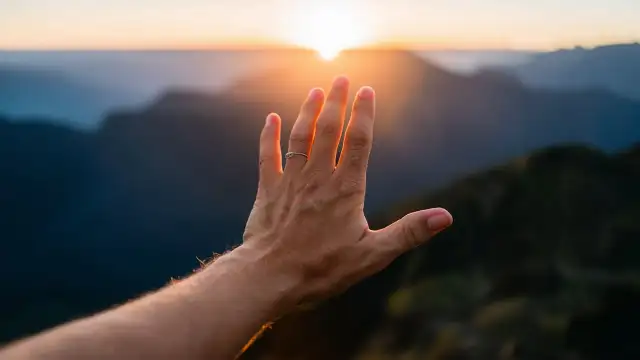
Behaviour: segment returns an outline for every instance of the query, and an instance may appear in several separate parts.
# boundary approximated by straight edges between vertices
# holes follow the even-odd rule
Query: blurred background
[[[440,206],[450,209],[456,224],[423,247],[400,258],[386,270],[335,299],[278,321],[245,353],[244,359],[303,359],[414,360],[554,359],[563,360],[640,358],[640,159],[640,3],[634,0],[583,1],[429,0],[332,1],[300,0],[138,0],[2,0],[0,10],[0,344],[109,307],[165,285],[201,266],[199,262],[239,245],[257,185],[257,143],[265,116],[274,110],[283,116],[285,137],[309,88],[329,85],[335,75],[349,75],[354,87],[371,84],[379,95],[375,140],[369,171],[366,211],[372,228],[380,228],[415,209]]]

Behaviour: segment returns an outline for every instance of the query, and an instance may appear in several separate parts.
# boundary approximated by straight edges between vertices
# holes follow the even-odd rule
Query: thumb
[[[397,256],[422,244],[438,233],[450,226],[453,222],[452,215],[446,210],[442,208],[433,208],[419,211],[408,214],[399,220],[385,228],[377,232],[376,246],[390,250],[397,253]]]

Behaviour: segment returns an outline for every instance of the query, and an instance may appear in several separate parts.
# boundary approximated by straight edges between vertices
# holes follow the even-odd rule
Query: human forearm
[[[116,359],[175,359],[179,358],[200,359],[232,359],[265,322],[270,321],[291,304],[296,284],[295,279],[284,277],[285,273],[275,273],[275,267],[268,265],[268,259],[246,247],[239,247],[192,276],[169,287],[113,310],[75,322],[15,345],[0,353],[0,359]]]

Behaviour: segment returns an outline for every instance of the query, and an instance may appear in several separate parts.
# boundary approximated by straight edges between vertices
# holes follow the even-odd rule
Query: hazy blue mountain
[[[148,97],[157,95],[170,87],[188,87],[192,89],[211,91],[221,89],[231,83],[239,76],[259,72],[286,57],[289,51],[285,49],[276,49],[251,50],[153,50],[121,51],[31,51],[0,52],[0,64],[58,70],[88,82],[116,88],[123,88]]]
[[[106,111],[121,107],[140,107],[150,102],[167,89],[177,87],[206,92],[220,91],[238,78],[262,71],[287,57],[288,50],[247,50],[243,51],[0,51],[0,112],[17,117],[32,116],[59,120],[82,128],[96,128],[105,115]]]
[[[121,106],[134,105],[141,98],[126,90],[83,81],[61,71],[12,65],[1,65],[0,70],[0,112],[16,117],[30,117],[34,116],[83,128],[94,128],[106,111]]]
[[[283,114],[285,140],[301,102],[311,86],[328,85],[335,74],[344,73],[351,77],[355,88],[364,83],[376,87],[379,101],[376,136],[368,180],[369,190],[366,207],[369,213],[391,209],[397,201],[443,185],[466,174],[549,145],[568,142],[589,143],[610,152],[624,148],[640,138],[640,103],[601,91],[562,92],[527,90],[516,79],[495,72],[469,76],[455,75],[425,62],[414,54],[396,51],[347,52],[333,62],[321,62],[314,53],[296,52],[281,60],[280,66],[239,80],[221,94],[206,94],[176,88],[140,109],[112,111],[96,132],[83,132],[32,120],[0,119],[0,218],[7,223],[0,227],[1,244],[0,272],[12,275],[4,286],[16,296],[0,299],[0,318],[6,319],[0,329],[0,339],[9,339],[128,298],[166,283],[171,276],[182,276],[198,265],[195,256],[206,257],[215,251],[220,252],[241,241],[242,228],[253,201],[257,179],[257,141],[266,115],[273,110]]]
[[[533,59],[512,69],[515,74],[527,85],[538,88],[548,88],[565,90],[586,89],[606,89],[623,96],[640,99],[640,43],[631,44],[602,46],[591,49],[579,48],[569,49],[536,55]]]

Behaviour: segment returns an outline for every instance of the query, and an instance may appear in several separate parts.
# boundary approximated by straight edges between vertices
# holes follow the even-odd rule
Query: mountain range
[[[493,263],[500,269],[527,260],[517,257],[524,247],[506,248],[507,260],[489,251],[498,245],[485,242],[494,237],[491,226],[509,230],[500,246],[515,236],[524,236],[518,246],[531,246],[527,232],[537,225],[512,218],[537,196],[555,198],[583,173],[570,172],[560,184],[555,176],[565,176],[564,167],[583,160],[607,177],[609,154],[628,148],[640,139],[640,102],[602,90],[556,91],[526,88],[519,79],[503,72],[486,71],[471,75],[452,74],[426,62],[411,53],[396,51],[348,51],[332,62],[324,62],[308,52],[292,52],[279,66],[240,79],[221,93],[209,94],[174,88],[140,109],[111,111],[96,131],[82,131],[57,124],[45,118],[0,118],[0,238],[5,249],[0,257],[0,270],[10,278],[4,288],[15,296],[0,299],[0,317],[6,320],[0,329],[0,341],[11,339],[83,314],[87,314],[158,287],[198,266],[196,257],[205,258],[238,244],[254,196],[257,179],[257,140],[266,115],[273,110],[283,115],[285,140],[300,103],[310,88],[329,84],[334,74],[348,74],[354,85],[373,85],[379,100],[374,146],[368,178],[367,213],[373,217],[372,225],[383,226],[411,207],[448,205],[454,198],[469,205],[451,204],[460,229],[453,233],[464,240],[459,246],[427,260],[415,260],[420,274],[453,271],[447,265],[466,269]],[[528,154],[536,149],[566,143],[583,143],[601,149],[604,153],[569,150],[552,152],[540,173],[520,172],[505,174],[524,182],[509,183],[506,207],[496,214],[487,210],[493,193],[503,194],[501,173],[490,172],[483,188],[447,188],[451,181]],[[397,283],[397,271],[406,263],[402,260],[388,272],[362,286],[372,293],[370,309],[379,310]],[[565,213],[588,208],[589,200],[608,193],[608,187],[581,192],[565,202]],[[354,330],[352,346],[364,346],[368,336],[385,336]],[[372,314],[366,310],[343,327],[366,323],[361,316]],[[631,184],[606,183],[617,190],[631,189]],[[345,354],[356,350],[334,345],[329,348]],[[472,262],[475,251],[483,251],[478,265]],[[422,202],[416,194],[435,194]],[[355,296],[342,301],[362,301],[362,295]],[[521,199],[517,197],[519,186],[526,186]],[[497,269],[486,268],[493,280]],[[634,171],[630,164],[618,171]],[[338,336],[326,336],[329,345]],[[572,225],[584,218],[570,218]],[[574,227],[566,235],[577,236]]]
[[[625,44],[601,46],[590,49],[579,47],[534,55],[530,60],[512,67],[504,67],[501,69],[512,73],[530,87],[549,89],[568,90],[593,89],[604,89],[620,95],[640,100],[640,47],[640,43]]]
[[[289,59],[298,57],[301,51],[289,49],[274,50],[206,51],[0,51],[0,112],[16,119],[37,116],[85,129],[94,129],[99,126],[106,112],[118,108],[138,108],[144,106],[168,89],[180,88],[201,92],[219,92],[232,85],[239,78],[258,74],[266,70],[278,68]],[[450,51],[438,50],[414,52],[418,57],[454,73],[468,75],[484,71],[499,72],[512,75],[531,88],[558,90],[608,90],[623,96],[638,99],[638,61],[640,44],[620,44],[597,47],[592,49],[578,48],[547,52],[505,50],[481,51]]]

